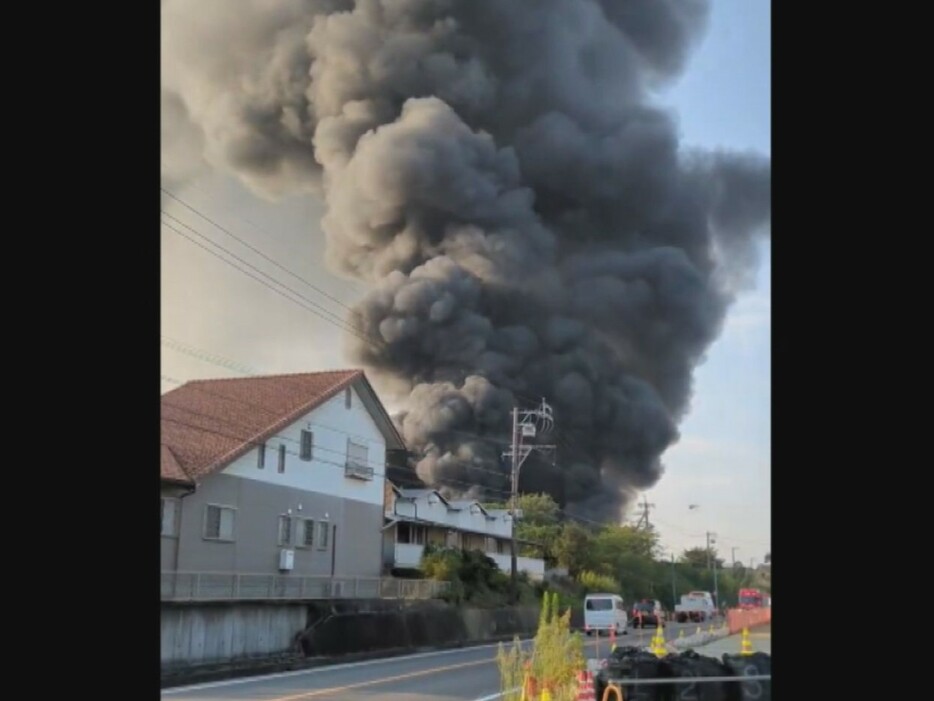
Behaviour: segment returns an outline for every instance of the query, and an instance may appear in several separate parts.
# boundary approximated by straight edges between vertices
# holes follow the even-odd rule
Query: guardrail
[[[731,684],[740,686],[739,697],[744,700],[762,699],[763,696],[770,697],[770,692],[764,693],[764,688],[759,682],[771,682],[771,674],[749,674],[740,676],[734,676],[675,678],[630,678],[610,679],[602,695],[597,701],[622,701],[626,698],[632,699],[637,695],[624,696],[624,690],[634,686],[645,685],[678,685],[678,698],[685,699],[705,698],[705,694],[699,693],[694,685],[705,683]],[[712,697],[717,698],[716,693]]]
[[[415,580],[380,577],[342,577],[206,572],[162,572],[161,577],[161,601],[301,600],[379,598],[386,599],[434,599],[448,589],[450,583],[431,580]]]

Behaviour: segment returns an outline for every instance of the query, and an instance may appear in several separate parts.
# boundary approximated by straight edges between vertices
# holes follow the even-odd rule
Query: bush
[[[582,571],[577,579],[584,589],[585,593],[620,593],[620,583],[611,577],[590,571]]]
[[[546,593],[543,599],[539,624],[531,651],[523,651],[517,638],[509,650],[500,644],[497,659],[500,672],[503,701],[518,701],[522,696],[522,687],[530,676],[538,689],[548,688],[554,701],[574,701],[577,697],[577,674],[584,667],[583,642],[580,635],[570,631],[570,608],[563,615],[559,613],[557,593]]]

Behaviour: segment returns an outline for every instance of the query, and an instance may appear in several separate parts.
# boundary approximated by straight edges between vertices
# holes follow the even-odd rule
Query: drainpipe
[[[174,598],[178,577],[178,571],[180,552],[182,544],[181,533],[182,535],[182,499],[194,493],[197,488],[196,484],[178,496],[179,508],[177,516],[177,526],[176,545],[174,559],[173,582],[172,592]]]

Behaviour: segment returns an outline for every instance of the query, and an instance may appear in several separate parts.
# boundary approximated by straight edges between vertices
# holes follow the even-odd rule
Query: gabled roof
[[[484,515],[489,516],[489,514],[480,502],[475,500],[453,500],[448,503],[448,509],[457,511],[469,509],[475,505]]]
[[[182,484],[190,484],[194,483],[181,467],[172,451],[168,446],[163,444],[160,448],[161,478],[166,481],[175,482]]]
[[[434,495],[447,505],[449,504],[448,500],[436,490],[432,489],[420,489],[402,488],[394,487],[395,491],[400,498],[407,499],[417,499]]]
[[[162,480],[179,481],[179,471],[191,483],[222,468],[353,384],[386,440],[387,448],[404,448],[404,443],[361,369],[310,373],[192,381],[162,395],[161,404]]]

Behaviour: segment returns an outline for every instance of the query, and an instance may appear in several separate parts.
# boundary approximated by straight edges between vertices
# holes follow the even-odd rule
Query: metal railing
[[[448,582],[380,577],[341,577],[209,572],[162,572],[161,577],[161,601],[275,600],[354,599],[365,598],[404,599],[427,599],[437,597],[450,586]]]
[[[345,477],[367,480],[373,480],[375,474],[374,467],[351,461],[345,462]]]
[[[698,691],[695,685],[701,683],[742,684],[742,697],[751,699],[760,698],[763,694],[763,688],[760,682],[771,682],[771,674],[746,674],[735,676],[701,677],[637,678],[630,678],[610,679],[599,701],[621,701],[625,698],[637,698],[636,694],[624,696],[623,689],[641,685],[677,685],[679,693],[679,698],[688,698],[695,699],[699,697]]]

